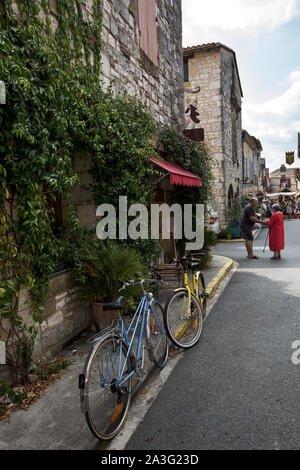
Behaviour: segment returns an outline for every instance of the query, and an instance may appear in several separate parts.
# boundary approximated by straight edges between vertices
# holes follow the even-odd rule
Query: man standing
[[[244,212],[242,218],[240,222],[240,226],[244,236],[247,251],[249,259],[258,259],[258,257],[253,255],[253,240],[254,240],[252,231],[256,222],[257,223],[263,225],[268,225],[268,221],[260,221],[256,216],[254,209],[258,204],[258,200],[256,198],[252,198],[249,204],[244,208]]]

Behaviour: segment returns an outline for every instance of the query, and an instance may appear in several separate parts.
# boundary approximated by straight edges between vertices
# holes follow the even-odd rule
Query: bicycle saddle
[[[124,297],[122,296],[116,300],[111,303],[109,303],[103,306],[103,310],[105,311],[112,310],[123,310],[124,308],[122,304]]]
[[[200,270],[200,263],[198,262],[191,262],[189,265],[192,270],[195,270],[199,268]]]

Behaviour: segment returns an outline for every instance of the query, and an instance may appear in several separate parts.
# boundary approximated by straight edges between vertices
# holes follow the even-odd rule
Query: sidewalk
[[[218,243],[233,243],[240,242],[244,242],[246,241],[242,238],[238,239],[223,240],[218,240]],[[255,240],[258,236],[260,233],[262,229],[262,227],[260,227],[252,231],[254,239]]]
[[[0,422],[0,450],[92,450],[99,449],[99,441],[93,437],[87,426],[84,416],[81,412],[79,399],[78,376],[82,369],[89,346],[86,342],[87,337],[82,335],[79,339],[64,350],[62,354],[66,359],[70,359],[72,363],[67,369],[60,381],[49,386],[44,396],[32,405],[27,411],[19,410],[13,413],[10,418]],[[233,260],[215,255],[211,265],[204,273],[207,287],[212,298],[215,291],[234,265]],[[160,294],[160,299],[162,303],[170,293],[167,289]],[[143,391],[145,387],[143,381],[137,389],[137,393]],[[147,372],[151,373],[152,367],[151,363]],[[130,411],[127,419],[130,420]],[[134,407],[134,400],[131,406]],[[74,355],[73,350],[77,351]]]

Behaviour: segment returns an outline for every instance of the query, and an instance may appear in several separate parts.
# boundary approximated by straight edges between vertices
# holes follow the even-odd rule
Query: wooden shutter
[[[138,0],[139,18],[140,42],[140,47],[148,57],[152,61],[154,65],[158,66],[158,51],[157,34],[156,11],[156,0]]]

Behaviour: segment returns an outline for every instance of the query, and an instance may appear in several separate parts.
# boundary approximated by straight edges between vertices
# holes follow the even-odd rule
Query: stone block
[[[63,321],[63,315],[61,311],[59,311],[47,318],[47,322],[48,328],[51,328],[56,327],[62,323]]]

